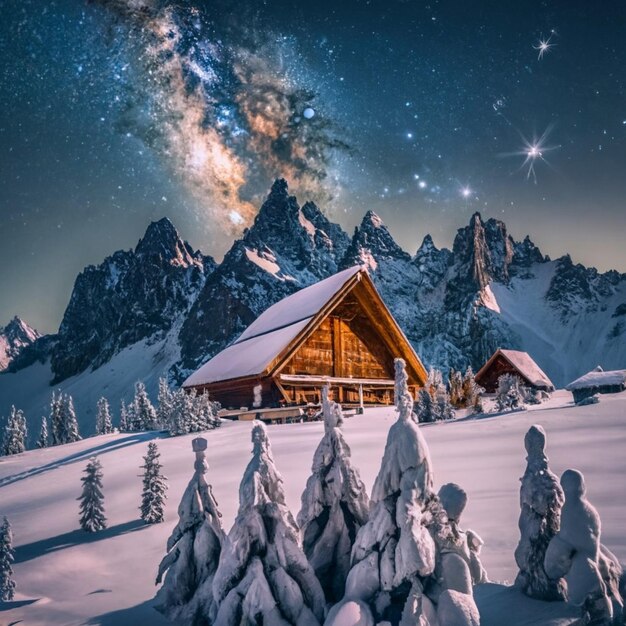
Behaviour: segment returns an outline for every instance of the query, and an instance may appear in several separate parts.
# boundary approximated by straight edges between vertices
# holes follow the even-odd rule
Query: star
[[[538,51],[538,60],[541,60],[546,52],[548,52],[552,47],[556,45],[551,43],[552,35],[546,39],[542,38],[538,40],[537,44],[532,47]]]
[[[460,191],[461,194],[463,198],[468,198],[471,196],[472,192],[471,188],[468,186],[464,186]]]

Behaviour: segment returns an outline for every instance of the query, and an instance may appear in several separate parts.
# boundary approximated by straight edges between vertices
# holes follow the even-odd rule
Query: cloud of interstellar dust
[[[224,234],[236,235],[253,220],[259,202],[275,177],[285,177],[303,197],[325,202],[331,198],[330,171],[334,152],[348,148],[339,136],[333,123],[314,107],[315,93],[290,78],[283,47],[285,39],[230,27],[221,29],[211,16],[197,9],[154,0],[99,0],[113,19],[112,25],[119,54],[128,58],[134,70],[119,128],[139,138],[160,156],[203,208],[211,224]]]

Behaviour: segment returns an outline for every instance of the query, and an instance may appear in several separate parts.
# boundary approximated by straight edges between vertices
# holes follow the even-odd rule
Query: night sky
[[[527,234],[553,258],[566,252],[584,264],[626,271],[626,4],[622,1],[499,2],[365,0],[168,2],[153,0],[59,0],[55,2],[3,0],[0,13],[0,325],[17,313],[42,331],[56,331],[77,272],[116,250],[133,246],[151,220],[168,215],[191,244],[219,258],[252,219],[273,178],[284,175],[301,202],[312,198],[334,219],[351,230],[369,208],[380,214],[400,244],[413,254],[428,231],[439,245],[450,246],[457,228],[466,224],[473,211],[503,219],[518,240]]]

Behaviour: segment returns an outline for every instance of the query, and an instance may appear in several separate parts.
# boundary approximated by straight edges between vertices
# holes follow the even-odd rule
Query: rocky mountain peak
[[[135,255],[142,257],[157,257],[173,265],[185,267],[202,262],[202,257],[191,248],[187,242],[183,241],[174,225],[166,216],[165,217],[157,221],[150,223],[144,235],[139,241],[135,249]]]
[[[41,337],[40,333],[34,329],[20,318],[16,316],[4,327],[0,327],[0,371],[6,370],[25,348],[31,345]]]
[[[479,212],[472,214],[469,225],[458,230],[453,247],[455,260],[461,269],[460,273],[461,279],[470,279],[479,290],[484,289],[492,279],[507,283],[509,276],[509,267],[513,259],[514,251],[514,241],[508,234],[505,224],[501,221],[491,218],[484,223]]]
[[[363,264],[375,269],[377,263],[383,260],[396,259],[404,261],[410,261],[410,255],[406,252],[396,243],[388,229],[379,216],[370,209],[365,215],[359,227],[355,229],[352,240],[342,263],[342,268],[357,264]]]

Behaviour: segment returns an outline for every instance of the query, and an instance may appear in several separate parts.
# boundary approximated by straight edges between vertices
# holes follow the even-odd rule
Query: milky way
[[[110,13],[116,30],[115,41],[125,41],[115,51],[133,65],[135,80],[127,86],[124,108],[118,122],[119,131],[137,136],[160,155],[207,213],[211,223],[231,235],[250,224],[272,179],[279,176],[287,178],[295,189],[307,197],[326,203],[332,194],[335,176],[329,176],[334,152],[348,149],[335,126],[316,105],[316,92],[298,83],[286,61],[294,44],[287,38],[226,25],[208,12],[176,5],[138,0],[100,2]]]

